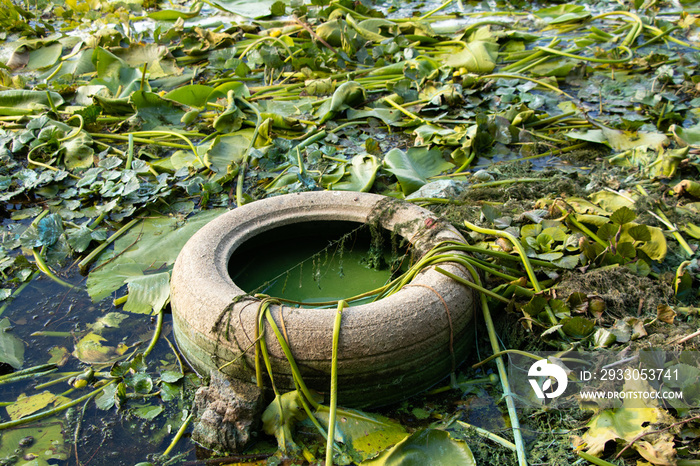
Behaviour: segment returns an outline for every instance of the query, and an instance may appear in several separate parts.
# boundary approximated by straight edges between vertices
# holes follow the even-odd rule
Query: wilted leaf
[[[349,81],[338,86],[330,100],[319,108],[318,113],[321,117],[319,124],[322,124],[335,117],[337,113],[364,101],[366,97],[364,88],[358,83],[354,81]]]
[[[292,391],[281,395],[277,395],[263,413],[262,417],[263,427],[264,431],[269,435],[273,435],[277,438],[279,449],[286,453],[297,452],[299,448],[293,440],[292,435],[295,424],[307,416],[301,405],[300,396],[302,395],[297,391]]]
[[[634,439],[640,434],[652,429],[651,424],[666,420],[668,416],[655,402],[639,398],[625,397],[621,408],[603,410],[592,418],[587,425],[588,431],[584,434],[583,439],[588,448],[587,452],[595,456],[601,455],[607,442],[620,440],[626,443]],[[654,389],[644,380],[626,381],[622,391],[650,392]]]
[[[696,181],[692,180],[683,180],[677,184],[673,188],[673,192],[678,195],[685,194],[698,198],[700,198],[700,183]]]
[[[667,243],[663,231],[656,227],[651,227],[647,226],[651,238],[642,245],[636,248],[643,251],[652,259],[658,261],[662,261],[665,257],[667,253]],[[629,231],[638,225],[634,223],[628,223],[622,226],[622,232],[620,236],[620,242],[634,242],[633,238],[629,233]]]
[[[657,318],[658,320],[672,325],[676,314],[674,310],[670,306],[663,304],[659,304],[657,307]]]
[[[494,70],[498,47],[496,43],[482,41],[477,41],[469,43],[465,43],[461,51],[444,56],[445,64],[454,68],[465,68],[470,72],[480,74],[485,74]]]
[[[390,449],[386,451],[376,458],[362,463],[371,466],[425,465],[430,464],[476,466],[476,462],[468,445],[463,441],[452,439],[446,431],[435,429],[426,429],[412,434]]]
[[[114,347],[106,346],[101,343],[107,340],[100,335],[91,332],[85,335],[76,345],[73,355],[81,361],[89,364],[96,363],[102,363],[111,361],[116,355]]]

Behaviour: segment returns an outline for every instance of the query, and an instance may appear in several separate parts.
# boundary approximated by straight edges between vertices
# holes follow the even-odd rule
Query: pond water
[[[276,229],[259,238],[255,245],[244,244],[239,251],[234,253],[229,263],[230,276],[238,286],[250,293],[261,293],[288,300],[309,304],[346,299],[381,287],[390,281],[392,276],[390,251],[381,250],[377,253],[372,247],[370,235],[349,224],[353,231],[344,233],[335,230],[343,230],[343,224],[333,226],[327,221],[321,225]],[[350,304],[359,304],[370,299],[354,301]]]

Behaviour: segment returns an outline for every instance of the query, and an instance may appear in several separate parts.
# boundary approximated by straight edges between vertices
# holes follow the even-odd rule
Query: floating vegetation
[[[494,330],[502,340],[486,353],[510,350],[598,351],[604,348],[637,350],[643,345],[697,351],[700,214],[700,76],[698,72],[698,1],[602,1],[591,4],[510,1],[425,3],[332,0],[171,2],[165,9],[153,2],[39,0],[22,4],[1,0],[0,19],[3,64],[0,68],[0,385],[3,389],[0,449],[1,461],[89,461],[80,447],[84,413],[96,406],[115,420],[125,412],[136,438],[151,437],[150,461],[164,451],[172,462],[195,456],[181,438],[189,425],[189,395],[199,384],[161,330],[168,309],[170,271],[180,248],[193,232],[224,211],[271,195],[314,190],[372,191],[427,206],[469,236],[470,265],[482,274],[484,301],[494,314]],[[562,412],[559,419],[545,411],[522,417],[522,429],[536,439],[515,454],[501,443],[479,444],[464,425],[469,403],[487,392],[458,380],[485,377],[490,369],[461,368],[447,392],[453,404],[429,409],[431,425],[417,432],[382,418],[384,438],[360,456],[331,456],[334,462],[392,462],[423,441],[436,442],[463,464],[524,464],[525,456],[542,463],[572,464],[582,458],[596,464],[692,464],[698,449],[698,403],[628,409]],[[266,430],[291,443],[293,421],[267,421]],[[296,405],[298,392],[275,397],[280,414]],[[315,462],[313,441],[286,453]],[[109,444],[106,434],[87,446],[98,459]],[[684,360],[688,380],[697,381],[697,360]],[[372,254],[367,264],[382,268],[382,254]],[[319,275],[323,254],[307,265]],[[388,414],[404,418],[405,405]],[[351,414],[370,423],[375,415]],[[428,394],[420,403],[440,404]],[[392,260],[401,248],[392,241]]]

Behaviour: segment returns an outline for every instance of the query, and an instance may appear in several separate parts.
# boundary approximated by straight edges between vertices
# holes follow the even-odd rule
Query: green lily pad
[[[15,450],[21,449],[21,457],[34,458],[31,462],[19,462],[18,465],[49,466],[49,461],[67,461],[69,449],[65,442],[64,431],[64,425],[61,421],[37,424],[4,431],[0,443],[0,457],[7,458],[17,454]],[[25,446],[20,446],[20,441],[29,437],[33,438],[32,442]]]
[[[136,110],[136,118],[140,119],[142,125],[142,129],[146,130],[165,127],[179,126],[182,118],[190,109],[176,102],[164,98],[153,92],[137,91],[130,96],[130,102]]]
[[[402,190],[405,195],[410,194],[418,189],[428,182],[428,178],[454,168],[454,165],[443,159],[441,151],[435,149],[431,150],[427,147],[414,147],[405,152],[396,148],[386,154],[384,161],[387,170],[396,176],[399,181]]]
[[[219,7],[226,11],[250,18],[256,19],[271,15],[271,8],[278,0],[258,0],[254,1],[246,0],[218,0],[213,3]],[[285,0],[284,3],[289,5],[289,0]]]
[[[144,314],[157,314],[164,307],[170,296],[169,280],[170,276],[168,272],[163,272],[155,274],[138,276],[127,279],[128,291],[129,292],[127,301],[124,307],[124,311],[133,313]]]
[[[476,462],[469,447],[465,442],[451,438],[446,431],[435,429],[426,429],[412,434],[376,458],[362,463],[371,466],[421,466],[429,464],[476,466]]]
[[[26,90],[4,90],[0,92],[0,115],[24,115],[45,110],[49,108],[49,95],[54,105],[58,107],[65,102],[59,93],[53,92]]]
[[[379,453],[403,440],[408,434],[403,426],[397,422],[379,415],[367,413],[357,410],[338,408],[336,416],[335,440],[344,444],[349,447],[364,460],[375,457]],[[314,417],[327,429],[329,418],[329,412],[324,408],[314,413]]]
[[[118,257],[114,258],[112,254],[106,254],[97,262],[95,270],[89,274],[87,282],[87,289],[90,296],[95,302],[105,298],[125,284],[146,271],[158,271],[162,267],[171,267],[179,252],[189,238],[206,223],[223,213],[223,209],[212,209],[193,216],[182,225],[174,217],[159,217],[146,219],[115,241],[114,250]]]
[[[12,334],[9,328],[12,327],[8,318],[3,318],[0,322],[0,362],[8,364],[17,370],[23,365],[24,359],[24,342]]]
[[[348,179],[332,185],[332,190],[355,191],[366,192],[370,190],[374,182],[377,173],[379,169],[379,164],[376,158],[372,155],[368,154],[354,156],[350,165],[346,171]]]

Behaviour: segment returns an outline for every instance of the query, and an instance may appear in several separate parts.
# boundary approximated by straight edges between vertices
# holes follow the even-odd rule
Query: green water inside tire
[[[376,245],[372,249],[372,238],[368,228],[361,228],[361,224],[349,222],[319,222],[319,223],[295,225],[274,229],[248,241],[234,252],[229,262],[229,275],[240,288],[249,293],[263,293],[270,296],[310,304],[345,299],[380,287],[391,280],[391,244],[387,234],[382,240],[389,248],[378,253]],[[371,301],[367,298],[350,304],[355,305]],[[378,267],[371,267],[370,263],[378,261],[382,264]]]

